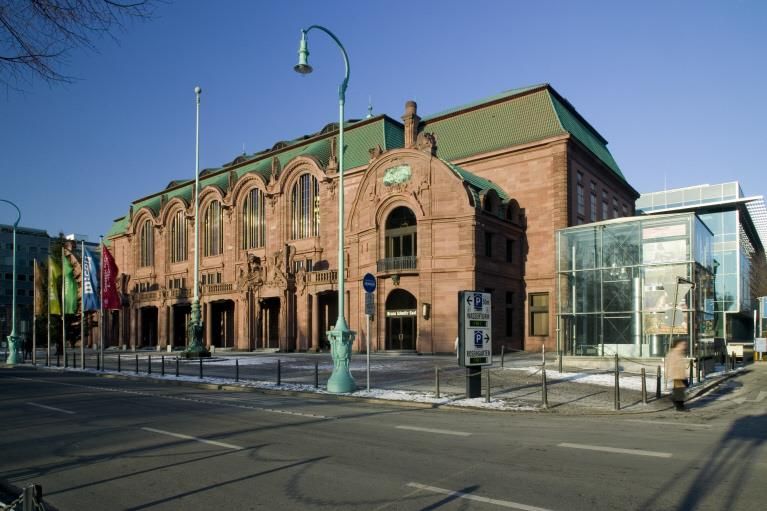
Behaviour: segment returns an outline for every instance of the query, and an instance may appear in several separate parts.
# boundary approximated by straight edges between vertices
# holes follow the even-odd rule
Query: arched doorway
[[[417,317],[417,299],[410,293],[401,289],[396,289],[390,293],[386,301],[386,325],[385,350],[410,351],[415,351],[416,347]]]

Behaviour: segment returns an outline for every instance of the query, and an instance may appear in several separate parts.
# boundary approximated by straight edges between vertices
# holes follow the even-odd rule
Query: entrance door
[[[387,329],[386,350],[415,350],[415,317],[387,317]]]
[[[416,334],[417,330],[416,317],[417,299],[410,293],[401,289],[395,289],[389,296],[386,301],[386,333],[385,350],[416,350]]]

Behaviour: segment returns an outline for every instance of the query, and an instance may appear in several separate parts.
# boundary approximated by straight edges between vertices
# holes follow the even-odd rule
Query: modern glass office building
[[[564,355],[587,356],[656,357],[666,355],[673,337],[688,339],[692,356],[709,354],[714,348],[714,264],[712,256],[713,233],[694,213],[678,214],[623,218],[567,228],[557,231],[558,264],[558,345]]]
[[[716,295],[714,304],[715,316],[715,336],[730,342],[751,342],[754,336],[754,311],[757,307],[757,297],[767,295],[767,261],[765,257],[764,244],[767,237],[767,214],[762,196],[746,197],[737,181],[713,185],[702,185],[642,194],[636,203],[636,211],[641,214],[652,215],[663,213],[687,211],[696,213],[714,234],[712,250]]]

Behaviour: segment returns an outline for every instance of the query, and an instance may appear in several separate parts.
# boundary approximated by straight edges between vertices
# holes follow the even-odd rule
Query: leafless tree
[[[94,49],[94,40],[105,35],[114,37],[113,30],[123,28],[126,21],[133,19],[145,19],[151,16],[153,6],[158,0],[0,0],[0,82],[9,87],[14,87],[21,82],[28,82],[35,78],[40,78],[49,83],[73,81],[74,77],[63,73],[60,68],[70,50],[81,47]]]

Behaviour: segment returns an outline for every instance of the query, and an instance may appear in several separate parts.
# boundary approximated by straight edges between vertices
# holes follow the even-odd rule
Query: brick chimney
[[[405,103],[405,112],[402,118],[404,125],[404,144],[405,148],[412,148],[416,147],[416,141],[419,128],[420,118],[417,114],[417,105],[415,101],[410,100]]]

